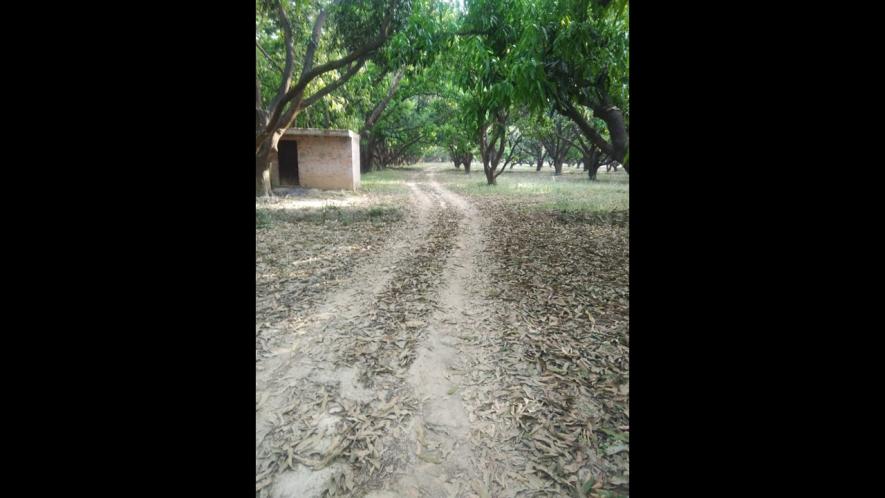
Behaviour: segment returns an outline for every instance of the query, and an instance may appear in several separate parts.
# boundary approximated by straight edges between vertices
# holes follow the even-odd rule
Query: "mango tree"
[[[514,43],[519,39],[521,27],[519,0],[478,0],[469,3],[466,17],[460,32],[463,38],[458,45],[461,65],[457,81],[467,94],[464,109],[470,129],[474,131],[488,185],[494,185],[498,176],[505,170],[508,161],[504,154],[511,136],[508,132],[512,112],[514,88],[511,80],[511,50]]]
[[[513,49],[511,74],[518,98],[535,109],[546,109],[550,104],[577,125],[585,139],[599,148],[602,153],[629,168],[629,79],[629,10],[626,0],[613,1],[593,0],[538,0],[522,2],[524,23],[520,39]],[[609,138],[605,138],[600,128],[594,125],[594,117],[603,122]]]
[[[274,93],[263,92],[262,73],[267,77],[268,69],[256,69],[256,195],[271,195],[270,174],[270,156],[284,132],[292,125],[300,112],[318,102],[352,78],[363,66],[404,24],[411,12],[412,4],[411,0],[370,0],[294,2],[287,0],[263,0],[258,3],[256,25],[257,64],[271,67],[277,71],[273,78],[276,83]],[[284,50],[284,61],[281,65],[274,53],[264,46],[273,44]],[[329,36],[324,36],[327,27]]]

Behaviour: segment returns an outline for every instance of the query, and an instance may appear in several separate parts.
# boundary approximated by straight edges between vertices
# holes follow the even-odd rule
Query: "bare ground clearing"
[[[522,208],[517,197],[474,195],[454,184],[442,168],[404,170],[399,195],[337,196],[333,205],[301,197],[288,207],[278,201],[268,227],[258,229],[256,363],[256,497],[370,496],[381,497],[627,496],[629,479],[628,250],[626,213],[588,215]],[[383,208],[399,204],[400,215]]]

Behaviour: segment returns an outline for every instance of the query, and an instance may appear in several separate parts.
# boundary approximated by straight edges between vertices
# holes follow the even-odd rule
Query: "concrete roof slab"
[[[329,129],[307,128],[289,128],[284,134],[284,136],[335,136],[355,138],[359,138],[359,134],[349,130],[343,129]]]

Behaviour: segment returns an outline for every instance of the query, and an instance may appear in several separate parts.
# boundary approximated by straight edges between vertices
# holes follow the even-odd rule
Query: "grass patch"
[[[256,208],[256,229],[270,228],[274,223],[303,223],[348,225],[362,223],[369,223],[374,224],[396,222],[403,218],[403,213],[400,208],[390,205],[383,205],[368,207],[341,207],[333,205],[329,205],[319,208],[279,209]]]
[[[518,167],[504,172],[497,179],[496,185],[487,185],[481,166],[472,170],[471,175],[465,175],[463,171],[441,165],[434,164],[424,166],[435,171],[436,180],[465,195],[480,197],[490,196],[519,203],[531,209],[552,210],[562,213],[608,213],[629,210],[629,177],[625,172],[609,173],[601,172],[597,174],[597,181],[590,181],[584,171],[564,168],[562,176],[555,176],[545,168],[540,172],[536,172],[534,168]]]
[[[520,166],[507,170],[498,177],[496,186],[486,185],[481,163],[476,163],[470,175],[464,174],[464,169],[456,169],[449,163],[421,163],[405,168],[389,168],[364,174],[361,179],[361,190],[367,194],[375,194],[377,200],[385,200],[382,204],[372,202],[373,206],[345,207],[331,205],[292,209],[266,209],[259,206],[256,211],[256,229],[266,229],[278,222],[335,223],[341,225],[366,222],[381,223],[400,221],[403,217],[402,209],[408,204],[403,200],[409,195],[408,181],[420,182],[432,179],[456,192],[481,202],[485,198],[501,199],[517,209],[552,212],[561,222],[586,222],[622,225],[626,222],[629,205],[629,176],[625,171],[611,172],[599,171],[597,181],[589,181],[586,173],[575,168],[564,168],[562,175],[554,176],[551,169],[546,167],[537,173],[534,167]]]
[[[269,228],[272,223],[272,216],[270,210],[264,209],[256,209],[256,228],[258,229]]]
[[[391,206],[375,206],[367,210],[368,219],[381,219],[388,218],[392,220],[398,220],[402,218],[402,213],[398,208]]]
[[[614,183],[596,183],[587,181],[587,184],[560,184],[542,188],[534,187],[530,188],[542,199],[536,206],[541,209],[551,209],[566,213],[585,212],[591,212],[596,213],[629,210],[629,194],[628,189],[625,185]]]
[[[361,175],[360,189],[366,192],[373,193],[398,194],[408,194],[408,187],[404,184],[415,172],[416,168],[389,168],[384,170],[369,172]]]

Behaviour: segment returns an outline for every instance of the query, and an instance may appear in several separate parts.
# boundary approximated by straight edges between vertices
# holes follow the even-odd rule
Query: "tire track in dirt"
[[[284,416],[292,410],[292,399],[297,396],[298,386],[310,380],[323,385],[337,384],[343,397],[365,402],[371,394],[357,385],[354,368],[337,368],[336,359],[330,353],[328,333],[347,329],[341,325],[366,312],[375,304],[375,297],[389,282],[394,268],[424,239],[430,227],[429,220],[434,204],[430,197],[409,181],[411,213],[405,229],[368,262],[354,269],[351,275],[327,295],[318,308],[305,314],[311,316],[313,321],[306,329],[289,333],[283,339],[289,344],[276,350],[273,355],[258,362],[256,366],[256,491],[264,490],[280,468],[278,460],[264,442],[269,432],[284,425]]]
[[[478,261],[483,251],[484,240],[482,219],[473,205],[440,185],[434,180],[432,171],[428,176],[428,186],[440,200],[442,209],[454,215],[459,220],[453,246],[447,257],[437,295],[438,308],[431,316],[416,358],[408,373],[408,381],[419,401],[418,412],[409,427],[409,462],[400,479],[367,496],[371,498],[388,498],[403,496],[458,497],[489,496],[491,476],[482,472],[472,439],[470,415],[461,398],[461,390],[465,377],[460,373],[471,359],[480,353],[461,338],[460,333],[470,333],[474,322],[484,314],[481,290],[484,285],[483,273],[478,270]]]
[[[437,291],[450,254],[459,222],[459,212],[444,209],[445,203],[436,191],[425,191],[427,185],[410,183],[409,188],[421,214],[416,220],[424,226],[400,241],[397,257],[388,259],[388,264],[372,264],[373,271],[360,272],[321,308],[334,316],[313,327],[313,333],[299,344],[297,350],[273,358],[278,364],[264,390],[260,389],[271,402],[260,400],[257,410],[256,453],[256,491],[258,496],[318,496],[323,488],[329,496],[352,495],[358,488],[364,492],[379,486],[405,465],[410,453],[405,446],[410,443],[404,428],[417,408],[412,386],[406,379],[428,324],[418,318],[429,317],[437,307]],[[309,453],[322,455],[316,459],[304,456]],[[360,305],[354,306],[350,299],[357,299]]]
[[[280,368],[285,368],[291,364],[291,356],[297,352],[300,336],[309,341],[312,335],[326,327],[332,320],[352,318],[373,305],[372,299],[387,283],[391,275],[390,270],[402,259],[408,256],[409,250],[421,240],[429,228],[428,220],[433,204],[430,198],[413,183],[409,182],[411,213],[411,219],[406,223],[406,228],[361,266],[354,268],[350,276],[324,296],[318,308],[303,313],[312,317],[311,326],[306,330],[302,330],[285,338],[289,343],[277,349],[258,366],[258,380],[266,382],[281,376]],[[259,391],[264,390],[264,386],[258,384]]]
[[[472,341],[494,321],[483,263],[487,227],[474,205],[438,184],[430,173],[420,181],[407,183],[416,209],[415,226],[402,235],[389,256],[358,269],[317,311],[317,321],[293,348],[270,359],[276,366],[258,390],[274,396],[259,403],[256,440],[256,489],[258,497],[364,496],[375,498],[410,496],[453,497],[491,496],[501,485],[500,476],[518,472],[497,437],[492,449],[485,433],[490,426],[478,424],[480,409],[496,386],[479,384],[470,372],[483,365],[494,365],[495,357]]]
[[[429,227],[427,221],[433,204],[429,197],[411,182],[407,182],[410,192],[410,219],[405,225],[405,229],[361,265],[353,269],[350,276],[331,290],[319,300],[321,304],[315,309],[302,313],[313,317],[313,330],[322,322],[334,316],[344,309],[354,314],[362,310],[357,305],[370,304],[358,301],[360,295],[371,297],[382,289],[390,275],[389,270],[406,255],[407,251],[422,239]],[[271,356],[293,351],[293,344],[276,347]],[[292,338],[283,336],[283,340]],[[275,328],[286,328],[279,325]],[[298,335],[304,335],[303,331]]]
[[[460,219],[458,212],[445,209],[445,204],[439,194],[431,190],[427,194],[434,199],[434,212],[431,227],[421,245],[415,247],[411,256],[398,263],[395,276],[377,297],[377,305],[362,322],[336,344],[336,349],[340,351],[343,363],[357,366],[360,373],[359,380],[373,390],[386,403],[395,405],[399,417],[396,426],[388,426],[381,437],[355,443],[350,450],[350,454],[364,455],[366,445],[378,450],[374,459],[380,459],[381,465],[377,466],[370,460],[356,461],[353,470],[360,476],[355,487],[346,489],[342,495],[351,496],[357,491],[363,492],[388,486],[391,481],[404,473],[409,474],[416,458],[413,414],[420,412],[418,394],[410,381],[431,323],[431,318],[439,308],[439,288],[447,270],[446,263],[453,249]],[[426,184],[421,183],[419,188],[426,189]]]
[[[544,413],[547,393],[536,390],[543,373],[531,363],[522,339],[532,328],[501,296],[505,281],[495,280],[494,269],[500,267],[489,241],[496,239],[492,224],[479,210],[496,206],[480,199],[470,201],[435,182],[433,173],[421,172],[407,182],[414,211],[410,221],[376,257],[357,268],[310,315],[314,321],[301,335],[293,334],[290,346],[260,365],[256,422],[256,491],[259,498],[362,496],[370,498],[560,496],[574,485],[562,479],[551,458],[537,452],[559,444],[545,435],[551,420],[539,416],[540,425],[527,424],[524,419]]]

